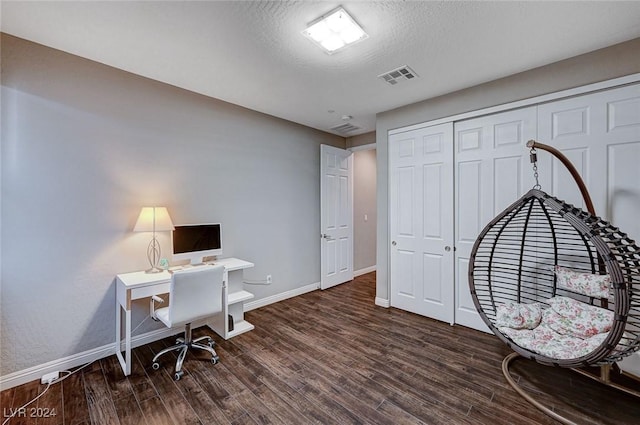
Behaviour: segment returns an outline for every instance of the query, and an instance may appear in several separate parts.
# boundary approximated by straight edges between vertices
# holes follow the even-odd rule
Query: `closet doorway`
[[[390,293],[392,306],[444,321],[482,330],[488,330],[475,309],[468,286],[469,255],[476,238],[485,225],[535,184],[526,143],[530,138],[554,146],[565,153],[581,173],[594,201],[597,214],[627,230],[632,238],[640,237],[640,225],[637,216],[640,203],[640,102],[640,84],[630,84],[576,96],[565,97],[511,110],[464,119],[452,117],[450,122],[431,126],[427,123],[393,131],[389,134],[390,230]],[[538,153],[538,174],[543,190],[582,207],[579,191],[560,164],[548,155]]]

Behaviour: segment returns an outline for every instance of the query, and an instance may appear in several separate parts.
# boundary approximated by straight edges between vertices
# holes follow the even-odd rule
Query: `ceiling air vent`
[[[401,82],[406,80],[410,80],[419,77],[410,67],[405,65],[377,76],[382,79],[390,85],[394,85]]]
[[[359,130],[362,128],[349,123],[345,123],[331,128],[329,129],[340,134],[345,135],[354,131]]]

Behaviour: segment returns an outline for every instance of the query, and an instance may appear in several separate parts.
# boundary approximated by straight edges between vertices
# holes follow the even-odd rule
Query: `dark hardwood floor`
[[[173,337],[135,349],[133,373],[125,378],[115,356],[102,359],[60,383],[52,386],[47,393],[28,409],[26,416],[10,419],[10,424],[78,425],[83,424],[319,424],[551,424],[555,422],[527,403],[507,384],[501,372],[501,360],[510,351],[496,337],[459,326],[454,327],[403,311],[375,307],[375,274],[371,273],[332,289],[310,293],[249,312],[246,317],[256,326],[255,330],[227,341],[222,340],[207,328],[199,328],[193,333],[214,335],[221,362],[214,367],[205,355],[190,355],[185,363],[185,374],[180,381],[172,381],[173,359],[166,358],[161,369],[155,372],[150,366],[153,353],[173,343]],[[520,358],[513,365],[513,373],[525,388],[554,410],[580,424],[640,424],[640,401],[567,370],[545,367]],[[5,415],[40,393],[46,386],[33,382],[1,392],[1,404]],[[55,410],[55,417],[28,417],[44,415],[46,409]]]

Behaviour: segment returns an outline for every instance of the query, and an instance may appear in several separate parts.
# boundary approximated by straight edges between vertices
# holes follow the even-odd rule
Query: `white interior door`
[[[482,230],[491,220],[535,185],[526,142],[536,137],[536,107],[521,109],[472,119],[455,123],[455,180],[456,184],[455,241],[456,250],[455,263],[455,323],[483,331],[490,331],[480,317],[473,302],[469,288],[468,272],[470,255],[475,241]]]
[[[594,204],[596,214],[613,223],[636,241],[640,240],[640,221],[637,216],[640,209],[640,84],[624,87],[540,105],[538,109],[538,136],[540,142],[551,145],[560,150],[571,161],[583,178]],[[553,165],[547,169],[539,167],[539,171],[550,179],[552,184],[543,185],[542,189],[555,196],[582,209],[586,209],[581,195],[573,179],[559,160],[553,159]],[[551,155],[545,152],[538,152],[538,158]]]
[[[551,145],[560,150],[571,161],[583,178],[594,204],[595,213],[618,227],[636,241],[640,241],[640,221],[638,217],[640,210],[640,83],[628,86],[544,104],[538,107],[538,137],[540,142]],[[558,160],[553,159],[553,166],[539,169],[552,183],[543,185],[542,189],[565,201],[586,210],[581,195],[573,179]],[[635,353],[619,363],[621,369],[640,376],[640,353]],[[551,155],[540,151],[538,158]]]
[[[325,289],[353,279],[353,157],[351,152],[330,146],[321,145],[321,284],[321,289]]]
[[[453,123],[439,125],[391,135],[389,139],[390,165],[390,184],[391,256],[390,260],[391,280],[391,305],[395,307],[446,322],[453,323],[453,218]]]

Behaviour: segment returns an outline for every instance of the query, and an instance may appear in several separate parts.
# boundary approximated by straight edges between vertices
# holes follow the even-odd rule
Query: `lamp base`
[[[146,272],[144,273],[159,273],[164,271],[164,270],[158,267],[153,267],[144,271]]]
[[[146,270],[145,269],[145,273],[158,273],[164,270],[158,267],[158,260],[160,256],[161,250],[160,245],[155,235],[155,230],[153,236],[153,237],[148,246],[147,253],[147,257],[151,268]]]

